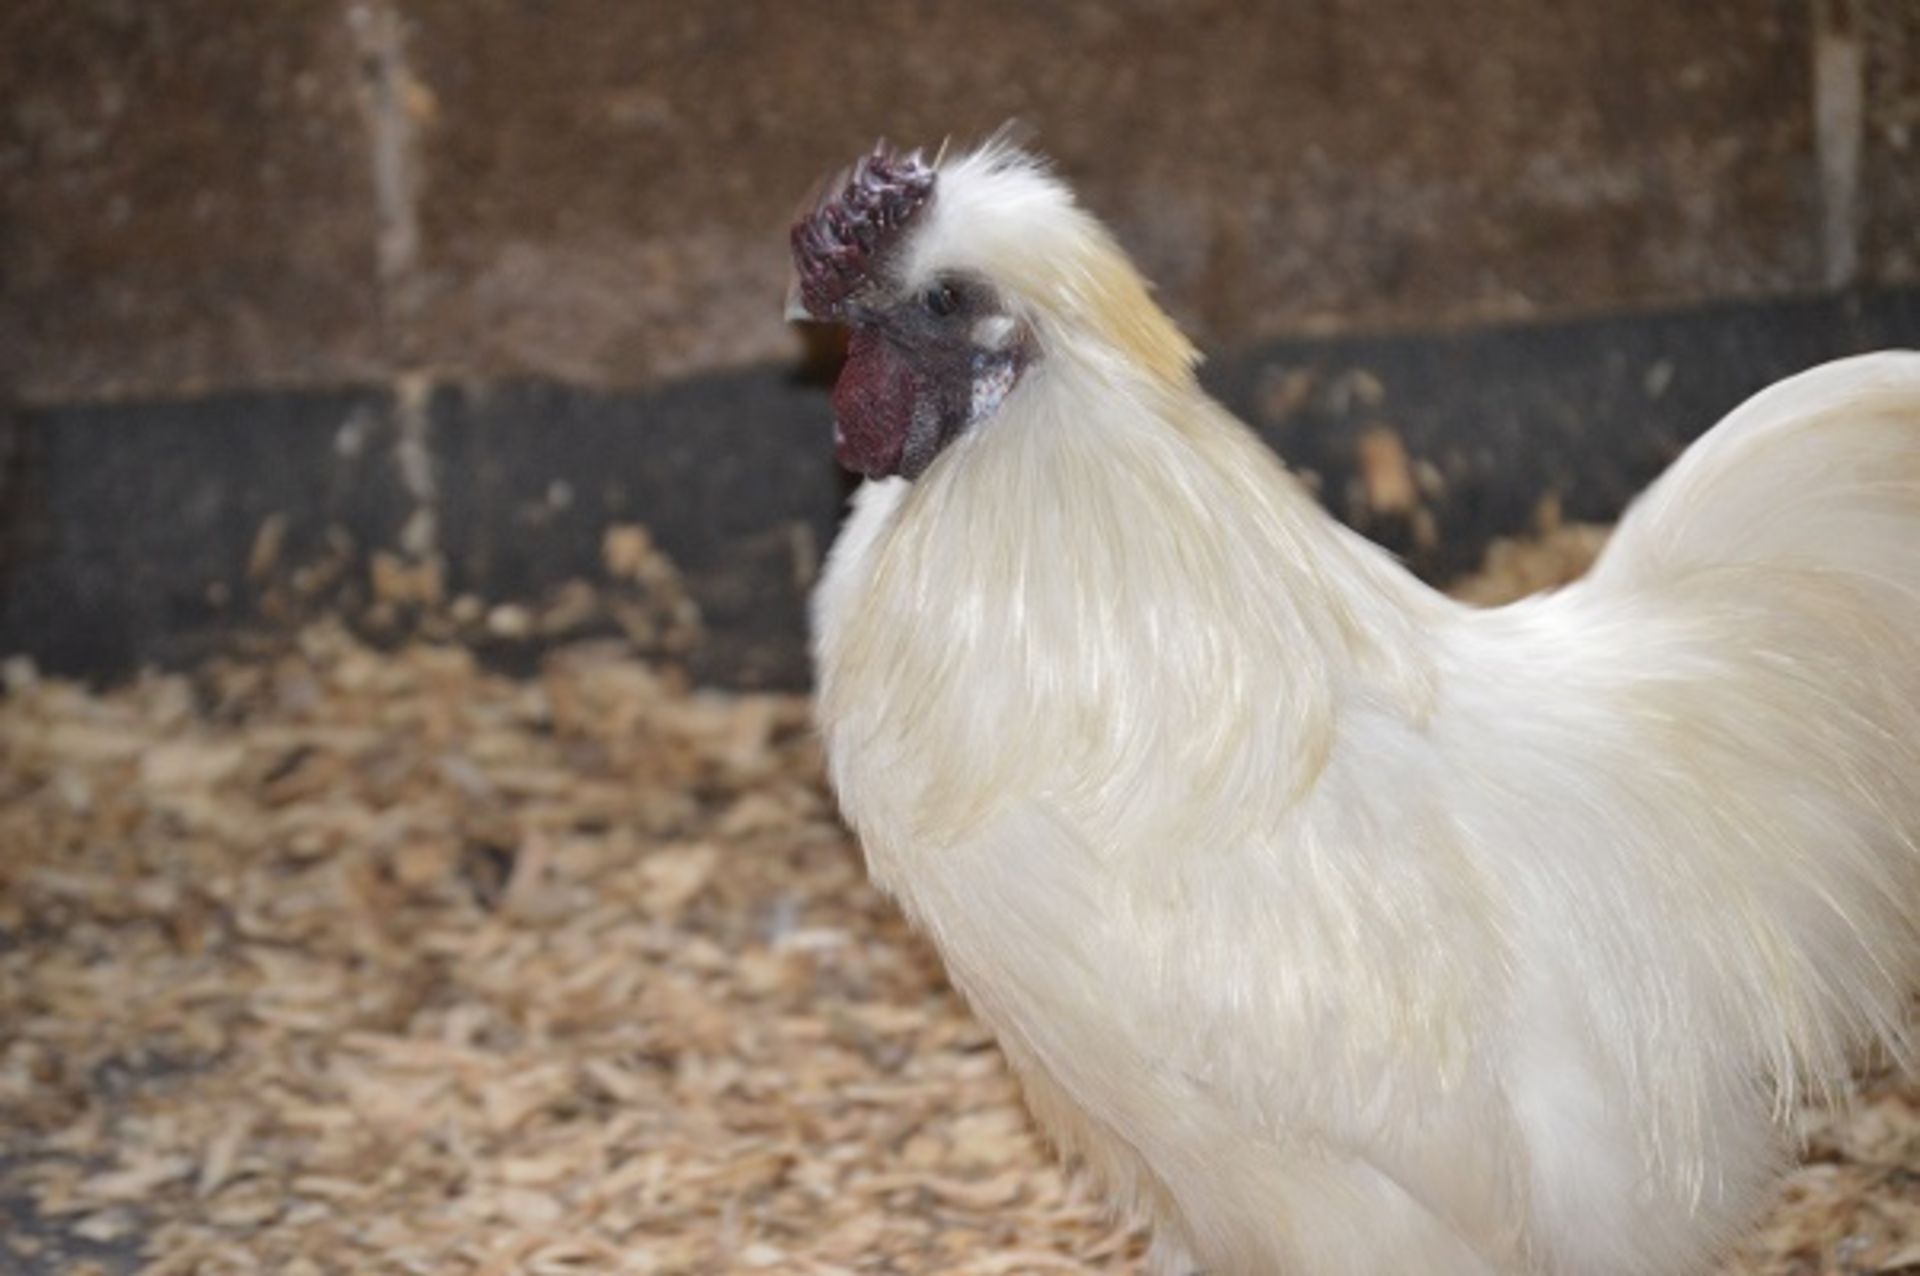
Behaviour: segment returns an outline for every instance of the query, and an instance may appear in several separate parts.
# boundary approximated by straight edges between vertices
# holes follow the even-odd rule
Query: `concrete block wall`
[[[533,587],[497,564],[591,561],[604,523],[641,522],[693,570],[708,610],[746,612],[796,535],[829,536],[841,489],[825,456],[819,386],[794,377],[803,346],[780,321],[787,219],[813,183],[881,135],[910,144],[969,139],[1018,118],[1134,253],[1254,417],[1298,366],[1338,383],[1322,354],[1368,334],[1478,334],[1702,307],[1788,306],[1789,348],[1808,356],[1901,338],[1920,267],[1920,6],[1909,0],[1615,0],[1605,4],[1406,0],[974,0],[736,0],[13,0],[0,11],[0,387],[20,406],[1,449],[0,641],[50,651],[81,620],[125,659],[152,654],[153,636],[248,612],[246,526],[270,516],[260,492],[296,493],[293,544],[349,534],[360,578],[381,549],[432,567],[448,595]],[[1473,418],[1484,391],[1424,372],[1401,387],[1376,367],[1389,401],[1304,398],[1306,417],[1263,421],[1275,441],[1338,488],[1359,428]],[[491,532],[474,500],[506,463],[539,469],[553,431],[606,420],[620,456],[581,454],[528,491],[577,490],[598,465],[631,468],[620,495],[545,521],[501,505]],[[711,495],[767,511],[761,525],[699,518],[644,496],[711,465],[715,440],[766,442],[727,415],[750,402],[784,441]],[[215,547],[162,561],[132,531],[81,527],[79,509],[181,509],[182,537]],[[1481,512],[1531,504],[1480,493],[1439,522],[1461,544],[1503,528]],[[791,680],[802,570],[775,594],[778,675]],[[1726,353],[1703,412],[1773,370]],[[1588,496],[1596,515],[1647,471],[1640,461]],[[323,469],[305,488],[247,468],[294,462]],[[1710,318],[1673,339],[1698,352],[1726,347]],[[156,471],[146,448],[166,436],[193,464]],[[499,546],[564,527],[568,540],[513,556]],[[1631,424],[1591,419],[1594,458]],[[282,448],[238,446],[251,429],[290,431]],[[1553,376],[1588,379],[1575,337]],[[1709,423],[1672,418],[1646,428],[1676,439]],[[490,421],[492,452],[476,451],[468,417]]]
[[[0,122],[0,182],[6,206],[4,324],[20,395],[37,402],[190,394],[218,388],[360,384],[417,368],[482,379],[522,374],[623,387],[793,355],[778,315],[785,219],[812,182],[880,134],[915,143],[976,136],[1018,117],[1137,254],[1172,308],[1213,348],[1302,333],[1468,325],[1920,279],[1920,8],[1907,0],[1623,0],[1546,6],[1527,0],[1183,0],[939,3],[646,0],[13,0],[0,20],[7,105]]]

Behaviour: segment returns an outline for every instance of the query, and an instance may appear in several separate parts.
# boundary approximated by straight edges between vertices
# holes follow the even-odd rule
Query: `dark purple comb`
[[[846,299],[859,290],[900,240],[900,233],[932,196],[936,176],[917,150],[901,156],[881,142],[855,165],[842,192],[827,199],[792,227],[791,238],[801,300],[809,314],[818,319],[837,318]]]

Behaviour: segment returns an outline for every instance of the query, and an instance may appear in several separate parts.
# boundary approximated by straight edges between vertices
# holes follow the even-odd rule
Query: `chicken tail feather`
[[[1695,446],[1630,508],[1594,573],[1596,584],[1640,587],[1710,567],[1735,565],[1800,567],[1866,577],[1920,600],[1920,353],[1900,350],[1834,361],[1779,383],[1746,401]]]

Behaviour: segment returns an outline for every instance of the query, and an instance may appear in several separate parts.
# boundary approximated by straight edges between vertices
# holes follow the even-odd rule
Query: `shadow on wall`
[[[792,688],[806,685],[805,602],[839,517],[847,479],[832,467],[828,400],[817,379],[772,366],[695,377],[651,390],[604,392],[535,381],[443,388],[417,406],[381,392],[226,395],[186,402],[38,409],[28,429],[45,456],[34,483],[52,498],[27,522],[33,539],[0,586],[0,653],[26,651],[59,672],[109,674],[146,660],[184,663],[241,630],[286,629],[318,614],[341,614],[375,642],[420,635],[463,641],[514,667],[527,667],[557,641],[613,636],[649,654],[687,660],[702,682]],[[1920,342],[1920,289],[1459,333],[1273,342],[1211,361],[1202,379],[1283,453],[1334,512],[1439,581],[1473,568],[1491,538],[1525,533],[1558,518],[1604,522],[1719,415],[1770,381],[1842,353]],[[436,475],[431,553],[405,549],[421,517],[394,442],[411,428]]]

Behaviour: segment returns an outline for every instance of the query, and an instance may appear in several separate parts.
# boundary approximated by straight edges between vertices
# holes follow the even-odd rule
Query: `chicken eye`
[[[960,296],[956,289],[948,285],[939,285],[929,289],[922,294],[921,303],[928,312],[936,317],[947,318],[957,313],[960,307]]]

